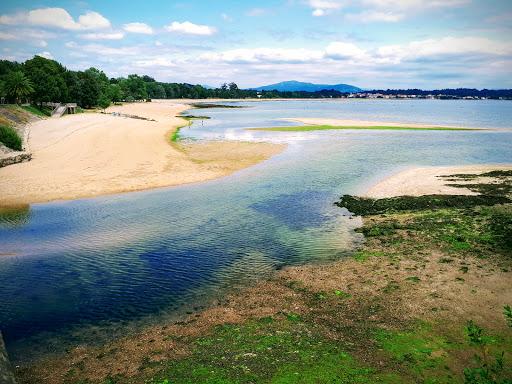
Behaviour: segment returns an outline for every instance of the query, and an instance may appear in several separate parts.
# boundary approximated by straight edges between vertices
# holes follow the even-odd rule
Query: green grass
[[[421,128],[402,126],[345,126],[323,125],[304,125],[302,126],[271,127],[257,128],[249,128],[246,130],[261,131],[293,132],[321,131],[319,130],[409,130],[432,131],[438,131],[442,130],[447,131],[461,131],[476,130],[472,128],[441,127],[419,127]]]
[[[0,126],[0,142],[4,144],[7,147],[14,150],[21,151],[22,149],[22,140],[21,138],[15,129],[9,126]]]
[[[46,108],[42,108],[42,109],[38,107],[33,105],[28,105],[30,106],[21,106],[22,109],[26,110],[26,111],[38,116],[45,117],[51,116],[51,112]]]
[[[172,133],[170,138],[171,142],[177,142],[179,139],[179,131],[181,127],[177,127],[179,128],[175,128],[177,129]]]
[[[286,318],[269,321],[268,317],[241,325],[226,325],[217,327],[213,335],[195,340],[192,355],[183,359],[171,362],[152,383],[162,383],[166,379],[171,383],[213,383],[217,384],[246,383],[273,383],[277,384],[308,383],[398,383],[402,381],[394,374],[379,373],[374,369],[366,367],[345,351],[343,343],[335,342],[322,337],[297,316],[286,316]]]
[[[436,335],[428,324],[421,323],[409,331],[398,331],[378,330],[375,335],[375,339],[379,346],[395,361],[402,366],[407,368],[416,373],[417,377],[422,377],[424,383],[450,383],[454,382],[454,374],[448,370],[444,369],[445,363],[444,358],[449,347],[449,345],[443,337]]]
[[[171,134],[170,139],[171,142],[176,143],[180,138],[180,132],[181,128],[188,126],[188,123],[177,127],[175,131]]]

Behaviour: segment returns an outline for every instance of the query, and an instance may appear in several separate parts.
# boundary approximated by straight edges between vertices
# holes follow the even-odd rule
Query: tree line
[[[169,83],[159,82],[147,75],[130,74],[126,77],[108,78],[103,71],[92,67],[83,71],[77,71],[69,70],[56,61],[39,56],[34,57],[22,63],[0,60],[0,97],[9,102],[17,103],[28,102],[40,106],[45,102],[73,102],[84,108],[99,107],[105,108],[112,103],[123,101],[131,101],[153,99],[165,99],[188,98],[192,99],[219,98],[333,98],[347,97],[348,93],[331,90],[325,90],[314,92],[297,91],[293,92],[244,90],[239,88],[235,83],[224,84],[218,88],[208,88],[198,85],[183,83]],[[418,95],[439,94],[462,96],[474,96],[495,98],[512,96],[512,90],[445,89],[438,91],[428,91],[416,89],[407,90],[385,90],[365,91],[365,93],[400,94],[414,94]]]
[[[45,102],[73,102],[84,108],[89,108],[99,106],[104,108],[113,103],[124,101],[132,101],[152,99],[165,99],[188,98],[193,99],[216,98],[253,98],[257,97],[270,98],[277,98],[331,97],[340,93],[335,91],[307,92],[286,92],[270,91],[260,92],[240,89],[235,83],[224,84],[220,87],[212,89],[197,85],[182,83],[169,83],[159,82],[147,75],[130,74],[126,77],[108,78],[104,72],[93,67],[83,71],[77,71],[69,70],[56,61],[39,56],[34,57],[22,63],[0,60],[0,96],[11,103],[29,102],[36,105],[41,105]]]

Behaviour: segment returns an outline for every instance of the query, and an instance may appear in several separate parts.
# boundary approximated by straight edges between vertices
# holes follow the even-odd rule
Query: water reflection
[[[21,227],[25,225],[29,222],[31,213],[30,205],[26,204],[26,205],[17,206],[13,207],[0,207],[0,228],[14,228]]]

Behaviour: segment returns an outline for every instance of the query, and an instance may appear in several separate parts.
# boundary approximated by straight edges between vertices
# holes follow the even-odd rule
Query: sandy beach
[[[344,126],[358,126],[363,127],[386,126],[418,128],[440,127],[442,126],[438,125],[428,124],[402,123],[381,121],[359,120],[342,119],[324,118],[304,118],[300,117],[298,118],[283,118],[282,120],[295,122],[300,123],[307,125],[321,125]],[[444,125],[441,127],[449,128],[461,128],[463,127],[449,126]]]
[[[443,178],[443,176],[458,174],[476,174],[488,172],[494,170],[512,170],[512,164],[508,165],[497,164],[499,165],[479,165],[457,166],[429,167],[412,168],[398,173],[379,182],[370,188],[365,194],[367,197],[378,198],[401,196],[407,195],[412,196],[417,196],[433,194],[473,195],[476,194],[468,189],[452,187],[446,185],[449,181]],[[467,183],[474,183],[476,180],[471,180]],[[458,179],[457,184],[464,183]]]
[[[33,154],[33,161],[0,168],[0,206],[7,206],[66,199],[72,199],[198,182],[221,177],[266,159],[282,150],[283,146],[266,143],[217,142],[181,145],[170,143],[169,137],[176,128],[187,123],[176,115],[191,107],[171,101],[156,101],[151,103],[134,103],[111,107],[107,110],[107,114],[95,113],[85,113],[41,120],[32,124],[29,143]],[[155,121],[113,116],[109,112],[116,112],[144,117]]]

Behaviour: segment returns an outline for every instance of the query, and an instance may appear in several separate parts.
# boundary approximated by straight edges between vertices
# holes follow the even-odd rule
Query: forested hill
[[[112,102],[157,99],[189,98],[193,99],[216,98],[332,98],[346,97],[350,94],[334,90],[323,90],[314,92],[298,91],[263,91],[239,89],[235,83],[225,84],[218,88],[206,88],[200,85],[195,85],[184,83],[167,83],[159,82],[149,76],[132,74],[125,77],[109,78],[100,69],[90,68],[84,71],[77,71],[69,70],[56,61],[47,59],[40,56],[36,56],[22,63],[0,60],[0,97],[9,102],[30,102],[34,104],[39,104],[43,102],[76,102],[82,107],[88,108],[98,106],[105,108]],[[466,90],[442,90],[454,94],[459,94],[494,98],[505,97],[512,98],[512,90]],[[410,90],[388,91],[366,91],[360,98],[373,93],[396,94],[405,94],[412,92],[427,94],[432,91]]]

